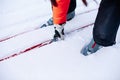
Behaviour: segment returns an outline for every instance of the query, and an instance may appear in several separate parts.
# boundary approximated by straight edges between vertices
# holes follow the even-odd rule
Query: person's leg
[[[68,21],[74,18],[75,14],[76,4],[76,0],[71,0],[70,3],[70,4],[67,15],[67,21]]]
[[[67,15],[67,21],[68,21],[74,18],[75,14],[76,2],[76,0],[70,0],[70,3]],[[53,25],[53,18],[51,17],[48,21],[41,26],[41,28],[44,27]]]
[[[120,22],[120,6],[118,2],[117,1],[117,0],[116,1],[110,0],[102,0],[102,2],[101,2],[97,17],[95,23],[93,31],[93,36],[94,40],[93,38],[90,43],[81,50],[81,53],[85,55],[85,56],[89,54],[89,53],[93,53],[100,49],[101,46],[110,46],[114,44],[115,43],[116,35]]]
[[[118,2],[117,4],[117,0],[102,0],[101,4],[100,5],[99,11],[96,19],[93,31],[93,37],[96,43],[103,46],[110,46],[116,43],[115,42],[117,32],[120,22],[120,8]]]
[[[69,4],[68,14],[74,11],[75,11],[76,5],[76,0],[70,0],[70,6]]]

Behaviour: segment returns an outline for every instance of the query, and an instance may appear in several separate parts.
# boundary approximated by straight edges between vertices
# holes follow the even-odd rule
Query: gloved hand
[[[54,25],[55,32],[54,37],[53,36],[54,41],[60,40],[64,40],[64,27],[65,23],[60,25],[59,24],[55,25],[57,24]]]
[[[83,3],[86,7],[88,4],[86,0],[82,0]]]

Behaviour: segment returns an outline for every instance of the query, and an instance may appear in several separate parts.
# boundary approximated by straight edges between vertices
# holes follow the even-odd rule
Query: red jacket
[[[56,0],[56,4],[58,5],[52,5],[53,11],[53,20],[54,24],[61,24],[66,22],[67,14],[69,6],[70,0]]]

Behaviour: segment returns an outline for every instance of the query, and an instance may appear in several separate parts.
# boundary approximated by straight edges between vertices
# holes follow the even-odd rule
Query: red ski
[[[13,53],[13,54],[4,58],[1,58],[0,61],[3,61],[11,58],[19,55],[27,52],[36,48],[38,48],[42,47],[46,45],[48,45],[54,42],[53,39],[48,39],[50,40],[47,40],[38,44],[32,46],[21,51],[17,53]],[[95,23],[91,23],[83,26],[80,26],[79,28],[72,30],[64,34],[66,34],[66,35],[75,31],[80,30],[81,30],[94,24]]]

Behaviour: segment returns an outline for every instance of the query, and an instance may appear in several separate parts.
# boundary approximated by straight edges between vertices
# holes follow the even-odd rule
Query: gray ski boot
[[[50,18],[46,23],[41,26],[41,28],[53,25],[53,18]]]
[[[96,42],[92,39],[90,43],[81,50],[81,53],[86,56],[90,54],[94,53],[102,47],[103,46],[101,46],[96,43],[94,43]]]
[[[41,26],[41,28],[53,25],[53,18],[51,17],[48,21]],[[75,15],[75,11],[73,11],[67,14],[67,21],[69,21],[73,19]]]
[[[68,21],[72,20],[75,16],[75,11],[73,11],[67,14],[67,21]]]

